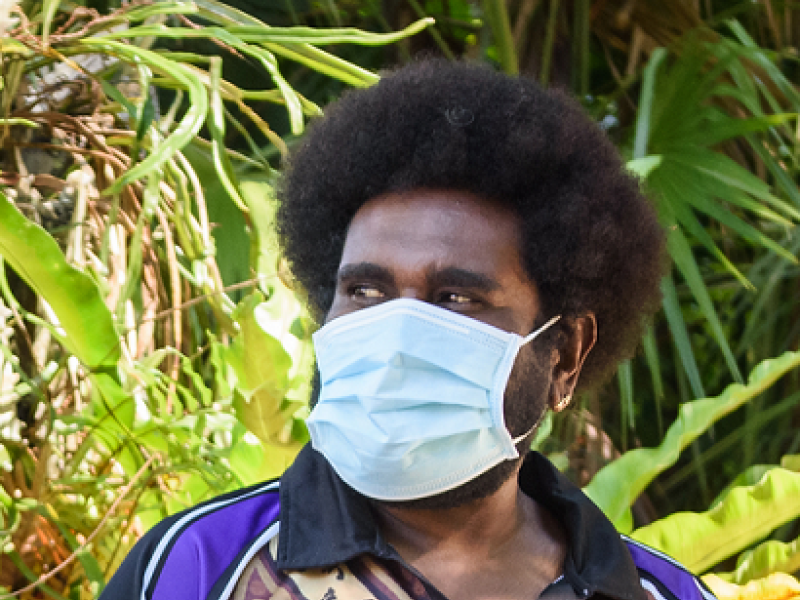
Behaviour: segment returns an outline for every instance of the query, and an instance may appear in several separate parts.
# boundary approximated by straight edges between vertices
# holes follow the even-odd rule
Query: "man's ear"
[[[582,316],[565,319],[562,325],[562,335],[559,346],[552,351],[551,360],[553,372],[548,402],[552,410],[559,412],[567,407],[570,402],[586,357],[594,346],[597,339],[597,325],[595,316],[592,312]]]

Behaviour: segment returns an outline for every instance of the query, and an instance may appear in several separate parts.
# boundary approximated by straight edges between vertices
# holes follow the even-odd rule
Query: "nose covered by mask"
[[[466,483],[505,460],[513,460],[519,456],[515,445],[528,434],[512,439],[504,424],[503,396],[518,350],[558,320],[558,316],[525,338],[419,300],[396,299],[334,319],[313,335],[321,385],[318,402],[307,420],[313,447],[323,454],[342,480],[361,494],[379,500],[403,501],[433,496]]]

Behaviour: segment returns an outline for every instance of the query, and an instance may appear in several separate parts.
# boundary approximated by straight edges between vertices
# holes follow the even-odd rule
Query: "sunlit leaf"
[[[669,428],[661,444],[654,448],[640,448],[629,451],[612,463],[601,469],[584,489],[586,493],[623,532],[627,532],[622,526],[629,517],[629,507],[657,475],[676,463],[682,451],[717,420],[735,410],[768,388],[779,378],[789,371],[800,366],[800,352],[787,352],[781,357],[762,362],[751,373],[746,385],[734,384],[728,386],[722,394],[716,397],[705,398],[681,405],[677,419]],[[669,530],[678,537],[676,530]],[[645,539],[641,539],[646,543],[654,545]]]
[[[771,573],[793,573],[800,570],[800,537],[787,543],[776,540],[769,540],[760,544],[753,549],[746,552],[739,556],[735,571],[728,573],[716,573],[720,578],[733,583],[742,584],[758,579],[766,577]]]
[[[41,227],[25,218],[0,191],[0,254],[40,297],[47,301],[55,313],[64,332],[62,340],[66,347],[86,365],[92,369],[105,368],[114,368],[120,356],[119,339],[114,327],[112,316],[105,304],[94,281],[87,275],[68,263],[55,240]]]
[[[634,539],[664,552],[673,557],[695,573],[701,573],[763,538],[777,527],[800,515],[800,474],[778,468],[767,472],[757,485],[733,488],[720,504],[705,513],[678,512],[634,531],[631,535]]]
[[[262,441],[268,444],[283,444],[300,448],[291,436],[291,415],[296,408],[289,410],[284,400],[289,386],[289,370],[292,365],[291,358],[278,340],[263,329],[257,314],[263,302],[263,296],[256,291],[241,302],[233,316],[239,327],[239,333],[228,348],[224,350],[224,357],[237,376],[237,381],[234,392],[234,405],[238,420]]]

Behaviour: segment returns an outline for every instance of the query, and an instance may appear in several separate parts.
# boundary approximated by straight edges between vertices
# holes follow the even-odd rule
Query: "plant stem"
[[[498,50],[498,55],[502,70],[508,74],[515,75],[519,73],[519,67],[506,6],[504,0],[483,0],[483,5],[485,14],[489,22],[493,37]]]
[[[555,39],[557,20],[560,2],[559,0],[551,0],[550,5],[545,42],[542,54],[542,58],[540,74],[540,83],[546,86],[549,82],[553,51]]]

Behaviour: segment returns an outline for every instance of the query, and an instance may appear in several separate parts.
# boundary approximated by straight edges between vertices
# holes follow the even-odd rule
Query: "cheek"
[[[552,375],[549,358],[549,349],[535,350],[529,346],[525,346],[520,350],[509,378],[504,398],[504,415],[506,426],[513,437],[524,434],[534,425],[548,405],[548,399]]]

